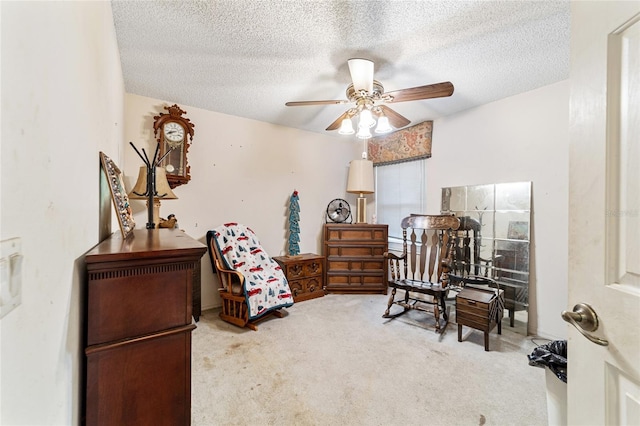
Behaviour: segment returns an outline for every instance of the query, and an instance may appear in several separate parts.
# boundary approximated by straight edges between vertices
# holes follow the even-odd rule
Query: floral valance
[[[378,166],[416,160],[431,157],[431,152],[433,121],[426,121],[414,126],[398,131],[386,136],[373,138],[369,140],[368,147],[368,159]]]

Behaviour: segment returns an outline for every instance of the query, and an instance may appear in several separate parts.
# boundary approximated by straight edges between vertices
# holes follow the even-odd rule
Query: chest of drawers
[[[294,298],[294,302],[298,302],[319,297],[324,296],[323,281],[325,257],[311,253],[305,253],[295,257],[281,256],[273,258],[281,267],[287,279]]]
[[[323,253],[326,259],[325,288],[327,292],[338,293],[387,293],[387,266],[383,256],[387,249],[388,225],[380,224],[325,224],[323,235]]]
[[[135,230],[133,235],[124,241],[117,233],[93,248],[85,257],[87,280],[85,306],[86,355],[85,398],[85,425],[130,425],[153,424],[190,425],[191,410],[191,333],[195,326],[192,320],[192,284],[206,247],[179,230],[169,229]]]

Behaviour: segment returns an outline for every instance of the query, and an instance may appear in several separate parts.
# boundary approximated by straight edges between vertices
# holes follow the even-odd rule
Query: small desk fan
[[[350,219],[349,223],[352,223],[351,211],[350,206],[346,200],[337,198],[331,201],[328,205],[326,211],[326,224],[330,221],[336,223],[344,223],[348,219]]]

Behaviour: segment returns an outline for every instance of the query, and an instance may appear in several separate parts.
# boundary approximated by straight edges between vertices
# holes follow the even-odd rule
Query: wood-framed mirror
[[[107,180],[119,225],[122,235],[125,239],[132,234],[135,227],[135,223],[129,201],[127,193],[124,186],[121,170],[117,166],[110,157],[100,151],[100,160],[102,169]]]

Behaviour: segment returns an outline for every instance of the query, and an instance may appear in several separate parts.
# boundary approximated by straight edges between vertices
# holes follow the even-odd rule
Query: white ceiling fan
[[[445,82],[397,90],[385,93],[383,85],[373,78],[374,70],[374,63],[368,59],[355,58],[347,60],[352,81],[346,91],[347,100],[292,101],[285,104],[287,106],[299,106],[345,104],[351,103],[355,105],[345,112],[326,128],[327,131],[339,129],[340,134],[354,134],[352,118],[359,117],[358,130],[357,136],[364,139],[371,137],[370,128],[376,125],[374,117],[378,118],[376,133],[385,133],[393,130],[390,125],[396,128],[401,128],[410,124],[410,120],[390,108],[385,104],[452,96],[454,89],[452,82]]]

